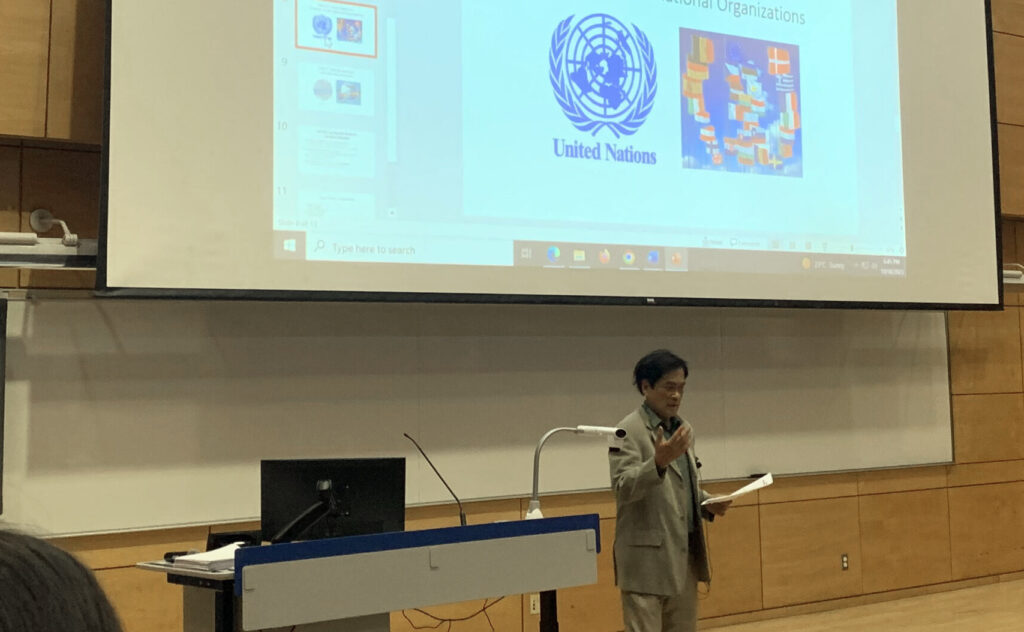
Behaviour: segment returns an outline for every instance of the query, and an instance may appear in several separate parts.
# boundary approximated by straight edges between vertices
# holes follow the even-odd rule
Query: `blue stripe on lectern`
[[[241,548],[235,552],[235,594],[242,595],[241,573],[244,566],[309,559],[458,543],[591,529],[595,532],[595,538],[598,554],[600,550],[600,537],[599,516],[595,514],[504,522],[413,531],[395,532]]]

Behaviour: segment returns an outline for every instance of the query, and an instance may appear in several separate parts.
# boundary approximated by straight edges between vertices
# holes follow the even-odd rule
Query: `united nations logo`
[[[315,34],[322,37],[329,34],[332,28],[332,21],[328,16],[322,15],[316,15],[313,19],[313,27]]]
[[[651,44],[646,34],[634,25],[630,28],[612,16],[601,13],[589,15],[575,23],[573,14],[560,23],[553,34],[549,57],[550,79],[557,102],[574,126],[581,131],[588,131],[595,135],[603,128],[608,127],[617,137],[634,134],[643,124],[652,109],[657,90],[657,70]]]
[[[332,29],[332,21],[328,16],[319,14],[314,16],[313,21],[313,29],[316,36],[322,39],[326,48],[331,48],[330,34]]]

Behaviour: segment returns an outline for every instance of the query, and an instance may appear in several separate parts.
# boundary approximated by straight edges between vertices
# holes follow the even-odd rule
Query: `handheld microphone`
[[[467,522],[465,513],[462,506],[461,502],[448,484],[427,456],[420,446],[411,436],[406,433],[402,434],[413,443],[441,481],[455,500],[459,508],[460,524],[462,526],[466,526]]]

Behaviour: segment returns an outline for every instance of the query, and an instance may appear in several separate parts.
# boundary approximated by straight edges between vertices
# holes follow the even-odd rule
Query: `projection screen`
[[[838,304],[919,307],[991,307],[1000,303],[988,5],[982,0],[603,0],[538,1],[444,0],[439,2],[310,0],[112,0],[108,132],[99,286],[112,293],[292,293],[334,297],[436,297],[440,299],[749,304]]]

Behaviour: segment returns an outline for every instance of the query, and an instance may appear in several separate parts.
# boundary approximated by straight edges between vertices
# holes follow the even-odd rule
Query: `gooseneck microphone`
[[[465,513],[463,510],[461,502],[440,473],[430,460],[417,442],[411,436],[406,433],[402,434],[412,442],[433,470],[442,483],[443,483],[458,505],[459,509],[460,522],[461,526],[466,526],[467,522]]]

